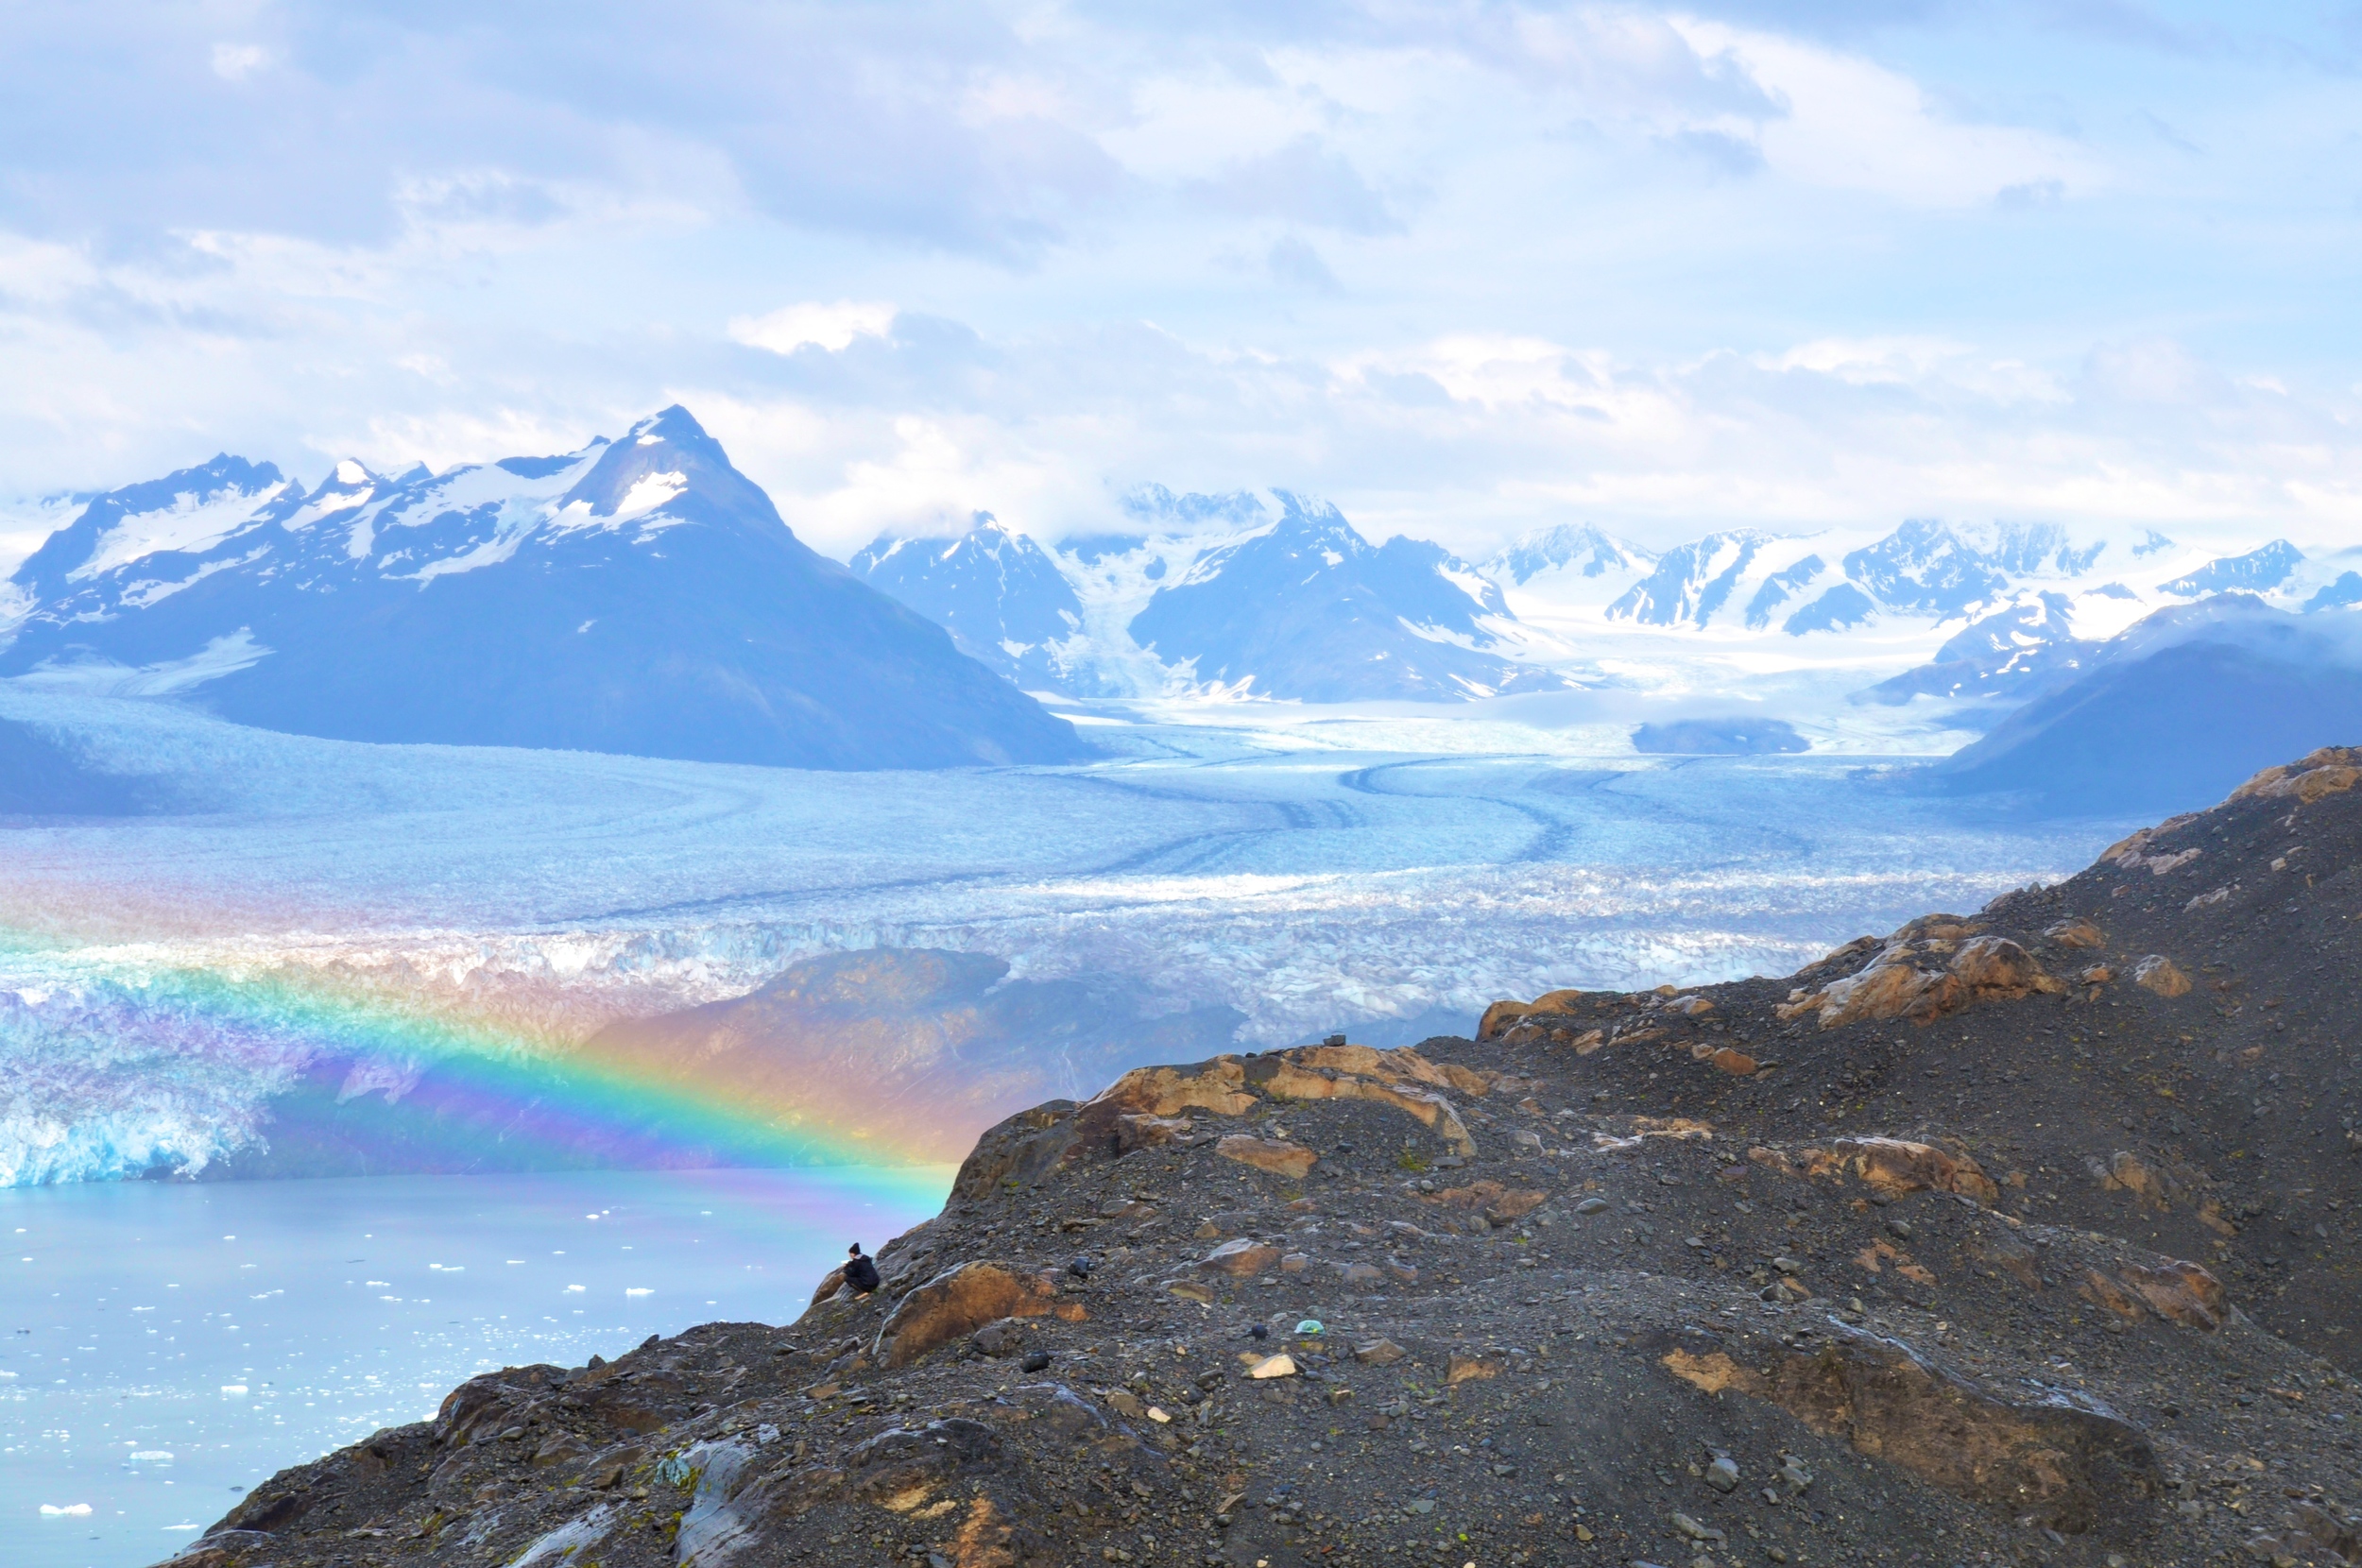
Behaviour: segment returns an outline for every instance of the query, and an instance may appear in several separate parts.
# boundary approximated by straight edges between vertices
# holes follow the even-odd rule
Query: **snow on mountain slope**
[[[1082,603],[1051,555],[1025,535],[1012,531],[988,513],[977,513],[973,527],[956,537],[911,538],[884,535],[850,559],[854,575],[949,629],[960,650],[1025,688],[1073,690],[1075,669],[1064,651],[1082,630]]]
[[[1161,585],[1125,628],[1133,641],[1170,666],[1185,668],[1198,684],[1242,692],[1320,702],[1386,698],[1442,702],[1565,685],[1564,679],[1545,667],[1520,662],[1509,633],[1514,622],[1497,587],[1468,565],[1430,543],[1397,537],[1373,548],[1331,504],[1275,490],[1279,513],[1265,529],[1201,554],[1177,580]]]
[[[1374,547],[1332,506],[1287,492],[1178,495],[1152,485],[1123,498],[1123,517],[1137,531],[1086,534],[1067,539],[1053,555],[995,521],[953,541],[884,536],[853,558],[853,571],[955,631],[973,649],[997,635],[1008,667],[1029,682],[1077,696],[1255,696],[1326,702],[1380,699],[1453,701],[1566,684],[1549,663],[1558,651],[1540,648],[1509,612],[1497,585],[1481,571],[1432,544],[1399,537]]]
[[[1522,588],[1540,576],[1548,584],[1554,576],[1603,581],[1610,589],[1618,589],[1654,566],[1657,556],[1642,548],[1588,525],[1563,524],[1532,533],[1485,562],[1483,570],[1497,580],[1512,583]]]
[[[1883,534],[1850,529],[1789,536],[1745,528],[1711,534],[1651,557],[1594,530],[1562,526],[1532,534],[1486,563],[1519,622],[1640,683],[1673,688],[1767,671],[1856,671],[1877,681],[1865,694],[1889,703],[1918,696],[2027,701],[2083,653],[2154,611],[2234,588],[2261,593],[2278,608],[2317,609],[2362,601],[2362,551],[2310,559],[2285,539],[2228,556],[2181,544],[2152,530],[2087,537],[2052,523],[1962,524],[1915,519]]]
[[[676,406],[578,452],[384,478],[348,461],[309,494],[271,467],[231,457],[97,497],[23,562],[10,580],[23,607],[0,658],[0,673],[138,693],[190,692],[219,715],[264,727],[339,739],[538,746],[794,766],[902,767],[1070,759],[1083,751],[1070,727],[956,649],[946,633],[806,548],[687,412]]]
[[[1590,525],[1561,524],[1532,532],[1475,567],[1407,537],[1373,548],[1331,508],[1281,491],[1180,494],[1151,485],[1122,498],[1121,529],[1073,535],[1047,551],[999,526],[995,560],[1021,553],[1034,575],[965,568],[963,551],[883,537],[857,561],[866,575],[965,636],[963,622],[998,626],[1005,669],[1069,696],[1209,700],[1279,696],[1319,701],[1467,699],[1533,690],[1548,678],[1706,709],[1772,701],[1828,738],[1848,725],[1846,699],[1897,707],[1921,697],[1960,705],[1972,730],[2073,674],[2090,649],[2152,612],[2236,585],[2288,611],[2362,604],[2362,549],[2310,558],[2285,540],[2225,554],[2180,543],[2152,529],[2082,534],[2050,522],[1959,523],[1914,519],[1890,530],[1837,529],[1798,535],[1730,528],[1655,553]],[[1061,573],[1074,606],[1039,574],[1046,564]]]

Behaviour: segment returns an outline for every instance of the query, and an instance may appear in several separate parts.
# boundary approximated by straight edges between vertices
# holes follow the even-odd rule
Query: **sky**
[[[941,530],[983,509],[1045,538],[1109,526],[1125,489],[1287,486],[1334,498],[1372,538],[1406,531],[1477,555],[1531,528],[1588,520],[1657,546],[1732,524],[1795,530],[1933,516],[2362,542],[2362,0],[2234,5],[2122,0],[1732,0],[1685,7],[1307,0],[1000,4],[247,3],[0,4],[0,494],[29,496],[128,484],[231,450],[315,483],[343,455],[387,469],[570,450],[676,401],[692,408],[811,543],[841,557],[881,531]]]

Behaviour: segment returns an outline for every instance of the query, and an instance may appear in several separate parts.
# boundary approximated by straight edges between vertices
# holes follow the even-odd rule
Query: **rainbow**
[[[0,1185],[146,1175],[297,1175],[522,1169],[869,1167],[884,1184],[940,1198],[950,1175],[940,1162],[947,1129],[918,1116],[871,1126],[829,1124],[796,1104],[697,1071],[694,1062],[644,1060],[555,1039],[545,1030],[472,1012],[467,1005],[304,965],[109,962],[42,940],[0,942],[0,1074],[22,1085],[12,1107],[0,1103]]]

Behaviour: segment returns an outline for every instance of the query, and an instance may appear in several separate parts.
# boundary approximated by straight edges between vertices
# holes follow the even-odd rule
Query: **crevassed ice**
[[[48,721],[74,714],[95,759],[182,778],[223,809],[206,815],[0,831],[0,925],[41,918],[42,938],[0,942],[0,1185],[79,1181],[203,1167],[267,1134],[267,1104],[328,1045],[300,998],[321,993],[469,1024],[519,1051],[562,1051],[610,1021],[741,995],[813,953],[886,945],[991,951],[1025,979],[1079,979],[1126,991],[1152,1014],[1219,1002],[1245,1014],[1242,1045],[1275,1045],[1346,1024],[1450,1010],[1471,1021],[1488,1000],[1571,984],[1631,986],[1787,972],[1850,937],[2081,865],[2125,824],[1975,827],[1891,796],[1848,810],[1851,763],[1809,758],[1664,769],[1621,758],[1382,756],[1175,726],[1152,732],[1172,758],[984,774],[838,775],[559,754],[354,746],[237,729],[184,708],[41,693],[2,682],[0,712]],[[399,1092],[419,1064],[392,1048],[351,1068],[345,1093]],[[1414,740],[1426,731],[1393,718],[1363,731]]]

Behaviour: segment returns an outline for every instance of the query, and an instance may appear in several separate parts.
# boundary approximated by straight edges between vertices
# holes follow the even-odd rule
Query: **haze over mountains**
[[[1888,531],[1724,529],[1657,553],[1587,524],[1540,528],[1479,563],[1407,536],[1373,542],[1334,504],[1287,489],[1195,493],[1142,486],[1116,503],[1116,528],[1045,542],[986,512],[956,534],[881,536],[843,568],[807,548],[685,409],[673,408],[575,452],[385,477],[347,461],[311,491],[269,465],[232,456],[87,499],[0,589],[0,675],[118,693],[180,696],[244,724],[339,739],[562,747],[683,758],[844,768],[1057,762],[1088,755],[1071,725],[1036,699],[1165,698],[1455,704],[1549,690],[1619,691],[1646,705],[1635,743],[1647,751],[1796,750],[1845,713],[1930,713],[1935,730],[1996,733],[1943,770],[1943,789],[2005,790],[2066,806],[2115,769],[2145,808],[2208,796],[2272,755],[2318,742],[2313,716],[2362,708],[2362,679],[2341,612],[2362,603],[2362,548],[2310,557],[2287,539],[2260,539],[2226,553],[2142,529],[2099,535],[2047,522],[1972,524],[1911,519]],[[116,781],[77,775],[70,743],[22,735],[18,810],[117,810],[145,796]],[[2148,771],[2168,709],[2214,738]],[[1815,694],[1770,704],[1763,678],[1802,671]],[[2154,658],[2186,673],[2159,684]]]

